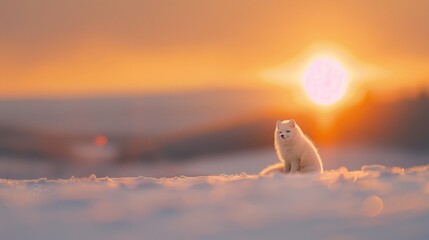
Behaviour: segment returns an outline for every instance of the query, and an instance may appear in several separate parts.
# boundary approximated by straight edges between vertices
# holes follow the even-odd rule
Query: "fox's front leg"
[[[289,161],[285,161],[284,166],[283,174],[284,173],[290,173],[291,169],[291,163]]]
[[[290,164],[291,164],[290,173],[296,173],[298,171],[299,167],[299,161],[300,163],[299,159],[295,159],[293,160],[292,160]]]

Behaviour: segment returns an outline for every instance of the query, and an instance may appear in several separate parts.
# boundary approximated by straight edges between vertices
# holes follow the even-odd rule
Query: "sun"
[[[324,57],[319,57],[310,62],[310,63],[305,70],[302,79],[304,88],[309,98],[318,105],[333,105],[342,99],[346,91],[349,80],[349,76],[345,67],[341,65],[338,61],[332,58]]]

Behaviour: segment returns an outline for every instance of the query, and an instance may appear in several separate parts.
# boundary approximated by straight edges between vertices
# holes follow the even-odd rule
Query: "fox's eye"
[[[290,133],[290,130],[285,131],[288,133]]]

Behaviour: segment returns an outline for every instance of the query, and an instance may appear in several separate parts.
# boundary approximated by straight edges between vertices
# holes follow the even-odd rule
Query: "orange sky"
[[[429,2],[424,0],[405,1],[391,0],[387,4],[380,1],[311,1],[201,0],[123,1],[97,1],[85,0],[63,1],[45,1],[19,0],[21,1],[0,1],[0,97],[98,95],[133,92],[170,91],[194,88],[221,87],[259,87],[274,84],[260,75],[267,70],[288,65],[299,64],[294,59],[311,55],[311,46],[318,43],[326,43],[327,50],[332,44],[341,48],[351,70],[360,73],[376,68],[376,74],[359,74],[358,80],[366,87],[382,94],[420,88],[429,82],[429,16]]]

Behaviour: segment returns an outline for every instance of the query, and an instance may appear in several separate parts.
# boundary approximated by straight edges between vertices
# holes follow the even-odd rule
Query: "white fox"
[[[315,147],[309,139],[304,134],[294,120],[286,120],[284,121],[277,121],[274,137],[274,143],[277,155],[280,161],[279,163],[271,165],[264,169],[260,174],[263,175],[267,175],[275,172],[292,173],[303,172],[301,173],[312,172],[316,172],[323,173],[323,165],[319,155]]]

